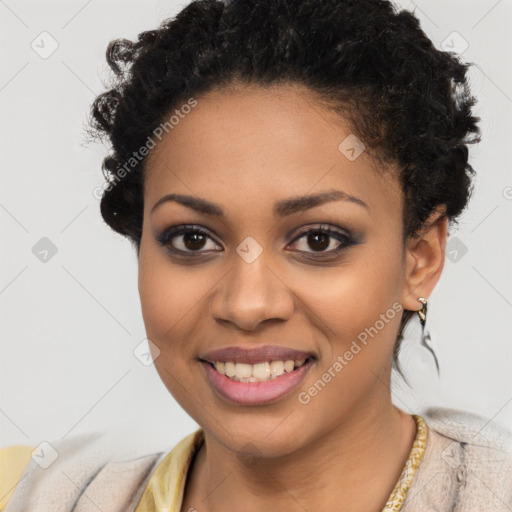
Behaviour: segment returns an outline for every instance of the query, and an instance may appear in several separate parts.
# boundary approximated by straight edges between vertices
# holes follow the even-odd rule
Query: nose
[[[271,269],[262,253],[255,261],[248,263],[236,254],[233,255],[234,263],[231,270],[219,283],[210,303],[210,312],[215,320],[222,323],[228,322],[245,331],[253,331],[263,322],[274,320],[286,321],[292,317],[295,308],[292,292],[275,270]]]

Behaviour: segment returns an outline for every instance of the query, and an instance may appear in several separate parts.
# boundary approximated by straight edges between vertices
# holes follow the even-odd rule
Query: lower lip
[[[208,381],[219,395],[223,398],[233,403],[240,405],[261,405],[276,401],[286,395],[299,385],[312,365],[314,360],[310,359],[305,364],[289,373],[285,373],[269,381],[248,383],[235,381],[220,373],[208,363],[202,362]]]

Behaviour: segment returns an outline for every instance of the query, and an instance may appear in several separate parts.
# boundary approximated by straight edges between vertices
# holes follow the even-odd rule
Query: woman
[[[506,510],[512,509],[512,468],[508,433],[464,411],[432,409],[423,416],[407,414],[392,404],[389,385],[393,363],[396,367],[403,327],[415,313],[425,325],[428,299],[442,274],[449,221],[455,222],[469,200],[473,170],[468,161],[468,144],[478,141],[479,130],[466,77],[467,66],[452,54],[436,50],[413,15],[383,0],[224,1],[204,0],[191,3],[177,17],[138,37],[138,41],[116,40],[109,45],[107,59],[117,78],[112,88],[97,98],[93,107],[93,130],[110,141],[113,149],[103,162],[107,181],[100,208],[107,225],[133,242],[138,257],[141,306],[153,361],[165,386],[200,427],[167,453],[121,455],[106,439],[90,436],[55,443],[56,460],[44,469],[28,452],[4,451],[5,467],[11,463],[16,481],[4,510],[75,510],[196,511],[323,510],[327,511]],[[430,351],[428,334],[424,331],[420,343]]]

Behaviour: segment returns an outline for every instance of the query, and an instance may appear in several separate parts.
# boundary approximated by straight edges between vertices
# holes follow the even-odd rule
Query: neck
[[[390,400],[377,408],[362,407],[351,414],[349,421],[337,426],[307,446],[284,456],[257,460],[250,464],[217,442],[209,433],[205,431],[205,442],[196,456],[185,494],[183,510],[196,509],[202,512],[220,512],[228,508],[250,512],[271,509],[323,510],[323,512],[381,511],[394,488],[410,452],[416,432],[415,419],[393,406]]]

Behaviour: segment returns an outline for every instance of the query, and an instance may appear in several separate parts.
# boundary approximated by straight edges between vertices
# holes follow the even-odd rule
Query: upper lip
[[[250,364],[254,364],[262,362],[277,360],[300,360],[315,356],[310,352],[306,352],[275,345],[266,345],[260,347],[248,349],[236,346],[227,347],[214,350],[204,354],[199,358],[210,363],[219,362],[235,362]]]

